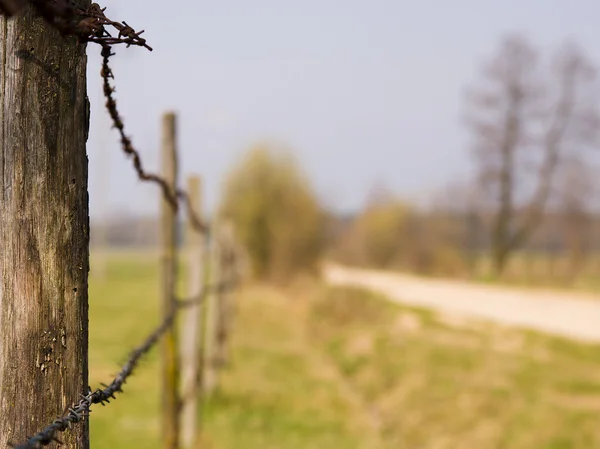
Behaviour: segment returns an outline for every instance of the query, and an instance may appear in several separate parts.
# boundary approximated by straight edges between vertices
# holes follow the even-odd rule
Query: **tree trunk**
[[[28,9],[25,14],[11,19],[0,18],[0,46],[2,87],[0,93],[0,237],[0,447],[7,447],[7,442],[22,443],[62,414],[88,390],[88,278],[89,260],[88,173],[86,149],[89,113],[86,91],[86,64],[85,47],[72,38],[64,39]],[[89,448],[87,419],[61,436],[65,448]]]
[[[495,276],[500,277],[503,275],[509,258],[510,252],[506,247],[500,245],[495,247],[493,253],[493,268]]]

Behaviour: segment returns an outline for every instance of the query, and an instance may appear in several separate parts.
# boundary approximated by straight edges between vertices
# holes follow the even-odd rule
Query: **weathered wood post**
[[[218,311],[220,294],[218,290],[212,289],[207,296],[204,309],[203,338],[203,353],[202,380],[203,394],[209,395],[213,392],[217,385],[217,347]],[[220,250],[219,241],[217,235],[217,220],[214,220],[211,227],[209,262],[208,268],[211,288],[218,287],[221,280],[220,259]]]
[[[74,37],[64,38],[41,19],[35,18],[29,6],[23,15],[9,19],[0,17],[0,104],[0,448],[8,447],[8,442],[20,443],[49,424],[88,391],[88,279],[89,263],[88,168],[86,150],[89,110],[86,92],[86,49]],[[65,448],[89,448],[89,428],[86,420],[60,436]]]
[[[164,449],[177,449],[179,445],[179,364],[176,326],[172,326],[170,330],[165,334],[162,345],[162,371],[163,445]],[[161,231],[162,251],[161,294],[162,312],[164,317],[169,316],[175,309],[176,268],[177,226],[177,214],[169,202],[161,194]],[[177,180],[176,117],[174,113],[170,112],[163,115],[162,173],[164,178],[171,187],[175,188]]]
[[[200,367],[201,345],[200,339],[201,331],[201,307],[192,307],[185,311],[181,342],[182,370],[182,391],[185,395],[182,407],[182,417],[181,440],[183,448],[197,447],[198,431],[198,409],[201,392],[200,384],[201,378]],[[203,293],[204,275],[205,239],[203,234],[194,229],[190,214],[186,230],[186,245],[188,265],[188,296],[193,299]],[[188,180],[188,191],[191,205],[196,216],[201,217],[201,179],[197,176],[191,176]]]
[[[235,306],[231,292],[232,286],[236,275],[235,258],[234,233],[233,224],[229,221],[224,221],[219,228],[220,255],[219,265],[220,281],[227,287],[219,292],[219,297],[217,301],[216,342],[215,356],[217,367],[220,369],[227,365],[230,359],[229,350],[229,343],[235,312]]]

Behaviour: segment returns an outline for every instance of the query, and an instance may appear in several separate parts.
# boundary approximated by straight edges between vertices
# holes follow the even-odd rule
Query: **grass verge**
[[[311,321],[313,341],[323,346],[339,368],[380,417],[382,437],[386,447],[456,448],[462,447],[528,449],[533,448],[562,449],[600,446],[600,347],[575,343],[530,332],[522,332],[488,324],[458,320],[419,309],[399,307],[374,294],[355,288],[333,288],[325,290],[314,304]]]
[[[284,292],[266,286],[249,286],[239,293],[231,366],[222,374],[220,389],[204,409],[203,449],[388,448],[462,448],[559,449],[600,447],[600,348],[477,322],[466,322],[419,309],[400,307],[364,290],[316,286]],[[158,259],[132,255],[110,256],[104,280],[92,277],[90,285],[90,382],[93,387],[112,378],[130,351],[158,323]],[[93,448],[160,448],[159,351],[153,350],[116,401],[105,407],[96,407],[90,419]]]

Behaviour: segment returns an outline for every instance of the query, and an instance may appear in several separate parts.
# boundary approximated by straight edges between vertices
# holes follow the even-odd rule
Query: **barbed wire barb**
[[[106,8],[101,8],[97,3],[93,3],[86,8],[72,0],[0,0],[0,12],[7,17],[11,17],[20,13],[30,4],[33,8],[35,13],[65,36],[77,36],[81,42],[92,42],[109,45],[118,44],[124,44],[128,47],[133,45],[146,48],[151,51],[153,50],[141,36],[144,31],[136,32],[128,23],[110,20],[105,14]],[[117,37],[112,36],[108,29],[113,27],[118,33]]]

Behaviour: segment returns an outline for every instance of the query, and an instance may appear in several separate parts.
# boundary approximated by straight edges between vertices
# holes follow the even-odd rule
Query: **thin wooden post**
[[[10,19],[0,17],[0,123],[0,447],[7,448],[9,442],[17,444],[41,430],[88,391],[88,294],[89,250],[88,169],[86,147],[89,119],[86,91],[86,63],[85,46],[78,43],[76,38],[64,38],[41,19],[35,18],[29,6],[25,13]],[[65,448],[89,449],[89,429],[87,419],[60,436]]]
[[[201,348],[200,343],[201,307],[192,307],[185,312],[181,343],[182,367],[182,391],[185,395],[182,407],[182,423],[181,436],[182,446],[187,449],[193,447],[197,447],[198,431],[198,408],[200,391],[199,382],[201,382],[200,364]],[[192,298],[197,297],[202,293],[204,281],[204,236],[194,228],[190,216],[186,230],[186,240],[188,264],[188,296]],[[188,192],[191,204],[196,215],[201,217],[201,179],[197,176],[191,176],[188,180]]]
[[[217,303],[217,314],[216,345],[215,356],[217,367],[221,368],[227,365],[230,359],[229,350],[229,342],[231,331],[233,324],[235,310],[231,290],[235,274],[235,260],[234,237],[233,226],[231,222],[227,221],[221,224],[219,231],[220,250],[219,265],[220,280],[226,287],[218,292],[219,297]]]
[[[162,367],[163,445],[164,449],[179,449],[179,364],[176,328],[174,324],[165,335],[162,345]],[[177,215],[171,204],[161,194],[161,238],[162,248],[161,299],[163,316],[167,317],[175,311],[176,268],[177,225],[176,221]],[[177,183],[176,116],[172,112],[164,114],[163,120],[162,167],[163,177],[173,189]]]
[[[217,358],[216,348],[219,292],[212,288],[206,299],[204,314],[203,351],[203,366],[202,381],[204,394],[209,395],[214,391],[217,385]],[[209,245],[210,247],[209,276],[210,280],[209,285],[214,287],[219,285],[221,278],[219,259],[220,259],[220,250],[218,238],[216,236],[217,224],[213,222]]]

